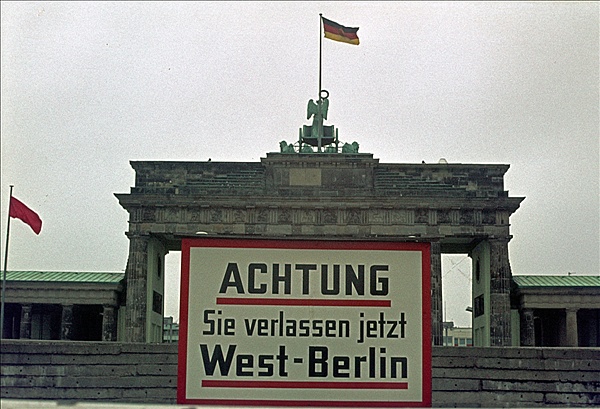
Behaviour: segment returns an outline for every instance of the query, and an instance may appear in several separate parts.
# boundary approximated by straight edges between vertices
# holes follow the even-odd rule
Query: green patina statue
[[[342,153],[358,153],[359,148],[359,144],[356,142],[351,143],[353,144],[345,143],[342,147]]]
[[[329,92],[326,90],[321,90],[317,100],[310,99],[307,106],[307,119],[312,119],[312,125],[303,125],[300,131],[299,145],[300,147],[300,153],[308,153],[308,149],[302,149],[303,144],[307,144],[312,147],[316,148],[316,152],[322,152],[325,147],[334,144],[337,153],[338,144],[337,133],[333,125],[325,126],[324,123],[328,116],[329,100]]]
[[[324,120],[327,120],[329,104],[329,92],[321,89],[318,100],[310,99],[307,106],[307,119],[312,119],[312,125],[303,125],[299,130],[299,137],[297,145],[291,144],[285,141],[280,141],[280,153],[290,154],[295,153],[320,153],[322,152],[330,154],[339,152],[344,153],[358,153],[359,146],[357,142],[349,143],[345,143],[341,148],[339,144],[338,131],[334,125],[324,125]]]
[[[300,150],[300,153],[312,153],[314,152],[313,148],[309,145],[307,144],[303,144]]]
[[[316,138],[324,136],[318,132],[322,132],[323,126],[323,120],[327,120],[327,115],[329,103],[328,97],[326,95],[324,98],[320,98],[316,104],[313,99],[309,100],[307,108],[307,119],[313,118],[311,130],[311,137]]]
[[[293,145],[294,144],[289,144],[285,141],[281,141],[280,144],[280,152],[283,153],[296,153],[295,149]]]

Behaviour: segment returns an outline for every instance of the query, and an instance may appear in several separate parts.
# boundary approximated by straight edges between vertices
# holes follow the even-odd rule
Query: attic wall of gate
[[[269,154],[258,162],[196,162],[140,161],[130,162],[137,175],[129,193],[116,194],[120,204],[129,212],[129,229],[130,248],[126,272],[127,279],[126,340],[132,342],[152,342],[151,314],[152,306],[148,296],[153,269],[166,252],[180,249],[182,237],[200,234],[212,236],[291,239],[425,241],[432,243],[432,335],[434,344],[442,345],[442,310],[441,253],[469,253],[483,242],[489,242],[494,250],[494,261],[486,273],[503,282],[510,282],[510,265],[508,257],[508,243],[511,237],[509,218],[524,198],[510,197],[504,186],[504,176],[510,166],[501,164],[419,164],[381,163],[371,154]],[[494,321],[485,329],[489,345],[510,345],[510,302],[506,285],[492,285],[489,297],[494,304]]]

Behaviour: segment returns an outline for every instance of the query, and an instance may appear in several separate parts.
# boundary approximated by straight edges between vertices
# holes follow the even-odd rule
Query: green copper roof
[[[581,275],[563,276],[541,275],[537,276],[531,275],[522,276],[518,275],[513,276],[513,280],[520,288],[529,287],[600,287],[600,276],[593,276],[591,275],[587,276]]]
[[[124,273],[120,272],[73,272],[51,271],[6,271],[6,277],[7,281],[25,281],[48,282],[69,282],[92,283],[117,283],[124,278]]]

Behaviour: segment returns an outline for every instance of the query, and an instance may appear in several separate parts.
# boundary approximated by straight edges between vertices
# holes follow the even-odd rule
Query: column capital
[[[150,237],[150,233],[148,232],[128,231],[124,233],[130,240],[133,239],[143,239],[148,240]]]
[[[486,240],[491,244],[493,243],[496,244],[508,243],[512,240],[513,236],[511,235],[507,235],[509,236],[494,237],[490,237]]]

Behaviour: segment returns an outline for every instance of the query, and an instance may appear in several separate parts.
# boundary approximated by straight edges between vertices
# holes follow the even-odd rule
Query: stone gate
[[[130,162],[136,173],[135,185],[128,194],[116,194],[120,204],[129,212],[129,255],[126,270],[125,342],[156,342],[161,340],[164,284],[164,257],[170,251],[180,250],[182,237],[199,234],[219,237],[250,238],[418,241],[431,243],[432,343],[442,345],[442,288],[441,253],[467,253],[473,260],[474,343],[483,346],[511,346],[511,318],[510,299],[511,271],[507,246],[511,238],[509,219],[524,198],[510,197],[504,187],[504,176],[510,165],[496,164],[460,164],[456,163],[420,164],[382,163],[371,154],[355,153],[269,153],[259,162],[204,162],[138,161]]]

